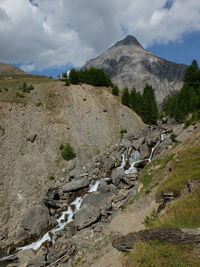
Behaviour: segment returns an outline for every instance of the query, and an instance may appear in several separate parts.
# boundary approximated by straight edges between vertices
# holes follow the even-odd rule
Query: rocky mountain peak
[[[128,35],[125,39],[119,41],[113,46],[104,52],[96,58],[89,61],[83,66],[83,69],[92,67],[104,69],[109,75],[113,83],[117,85],[121,89],[127,87],[130,89],[134,87],[137,91],[142,92],[146,84],[151,85],[155,90],[156,99],[158,104],[161,104],[164,98],[171,94],[175,92],[179,91],[182,86],[184,74],[186,70],[187,66],[182,64],[178,64],[171,62],[152,54],[144,49],[135,37]]]
[[[122,40],[118,41],[114,46],[114,47],[123,46],[128,46],[135,45],[135,46],[143,48],[141,44],[139,42],[134,36],[129,35],[127,36]]]

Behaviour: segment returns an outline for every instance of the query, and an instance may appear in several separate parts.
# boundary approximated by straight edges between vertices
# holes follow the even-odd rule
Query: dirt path
[[[138,231],[144,229],[144,225],[141,223],[144,221],[145,217],[150,215],[152,211],[158,207],[158,204],[155,202],[154,197],[155,189],[150,194],[143,197],[139,199],[134,203],[130,205],[124,210],[120,210],[119,212],[113,219],[107,227],[106,232],[107,236],[113,233],[124,235],[130,232]],[[111,241],[106,247],[102,247],[102,251],[100,253],[101,256],[96,258],[95,262],[89,266],[96,267],[123,267],[123,254],[118,251],[112,247]]]

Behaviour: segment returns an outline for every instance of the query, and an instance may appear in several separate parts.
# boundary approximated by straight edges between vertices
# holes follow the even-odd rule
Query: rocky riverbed
[[[10,267],[19,266],[21,267],[26,266],[67,266],[78,253],[85,242],[93,242],[95,239],[100,241],[104,239],[103,231],[107,226],[112,218],[116,215],[119,209],[128,203],[137,193],[140,188],[139,175],[140,170],[154,158],[161,154],[172,145],[171,133],[178,135],[177,140],[182,141],[196,127],[191,125],[190,129],[185,130],[179,125],[174,125],[174,123],[166,120],[161,120],[157,126],[148,126],[137,135],[125,135],[119,144],[115,145],[108,151],[96,157],[81,168],[71,167],[65,170],[65,178],[58,187],[48,188],[46,195],[40,205],[30,209],[21,219],[20,231],[17,232],[13,240],[9,240],[5,233],[0,233],[0,243],[2,252],[10,255],[2,259],[0,264],[9,264]]]

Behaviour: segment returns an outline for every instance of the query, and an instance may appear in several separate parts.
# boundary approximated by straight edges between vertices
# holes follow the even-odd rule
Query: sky
[[[15,65],[30,73],[37,73],[55,77],[60,73],[74,67],[80,67],[87,61],[97,56],[118,41],[126,37],[126,35],[132,35],[136,37],[145,49],[159,56],[178,63],[190,64],[194,57],[200,64],[200,0],[85,0],[0,0],[0,62],[10,63]]]

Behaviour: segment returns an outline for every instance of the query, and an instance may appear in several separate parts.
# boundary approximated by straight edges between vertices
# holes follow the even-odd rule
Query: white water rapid
[[[30,244],[16,249],[17,251],[21,251],[29,249],[38,250],[43,243],[47,241],[52,241],[53,243],[55,242],[55,238],[54,233],[55,233],[64,229],[65,225],[72,221],[73,221],[74,214],[76,214],[80,209],[83,199],[87,194],[86,195],[82,197],[78,197],[70,203],[67,207],[66,211],[63,211],[57,220],[57,224],[55,228],[49,231],[42,236],[42,238]],[[102,179],[98,179],[100,180],[93,181],[90,183],[88,193],[96,192],[100,183]],[[15,255],[10,255],[0,259],[0,262],[10,259]],[[67,220],[65,222],[65,220],[66,215],[67,216]]]
[[[165,131],[162,131],[160,135],[160,138],[154,147],[152,147],[150,155],[148,159],[143,159],[143,160],[140,159],[140,155],[139,151],[135,150],[133,150],[133,151],[130,158],[129,157],[129,162],[130,166],[129,169],[125,170],[124,171],[125,174],[133,174],[138,173],[137,168],[136,169],[135,164],[143,161],[144,160],[150,161],[148,162],[150,163],[152,161],[153,155],[156,149],[160,144],[166,137],[167,136]],[[124,169],[125,165],[126,165],[127,159],[125,155],[126,154],[122,154],[122,160],[121,165],[117,168],[120,169]]]

